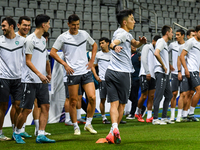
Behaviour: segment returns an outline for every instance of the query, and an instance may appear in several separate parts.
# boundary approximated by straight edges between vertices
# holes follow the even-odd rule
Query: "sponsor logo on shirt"
[[[45,45],[45,41],[43,41],[44,46]]]
[[[15,41],[15,44],[18,45],[19,45],[19,41]]]

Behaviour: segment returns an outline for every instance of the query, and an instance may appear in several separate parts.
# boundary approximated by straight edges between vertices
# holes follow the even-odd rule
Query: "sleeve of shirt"
[[[127,38],[125,33],[120,34],[122,33],[118,33],[116,36],[115,40],[118,40],[122,43],[126,41],[126,37]]]
[[[164,44],[163,41],[158,41],[160,42],[156,44],[156,48],[154,49],[159,49],[161,52],[164,48]]]
[[[60,35],[56,40],[53,45],[52,47],[56,49],[56,50],[60,50],[61,49],[63,45],[62,36]]]
[[[49,60],[48,50],[46,48],[46,61],[50,61]]]
[[[34,46],[33,41],[29,40],[26,40],[25,45],[25,54],[32,54],[33,52]]]
[[[185,50],[188,52],[190,51],[193,45],[192,44],[192,39],[189,39],[185,44],[183,48]]]
[[[149,49],[148,45],[145,45],[142,50],[141,57],[141,63],[142,63],[146,74],[150,74],[149,68],[148,65],[148,57]]]
[[[95,43],[95,42],[93,38],[91,38],[91,37],[86,31],[87,35],[87,40],[91,46],[92,45]]]

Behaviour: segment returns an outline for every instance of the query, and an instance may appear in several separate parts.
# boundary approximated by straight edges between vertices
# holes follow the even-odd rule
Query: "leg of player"
[[[194,90],[190,90],[190,93],[189,91],[188,95],[187,108],[188,112],[187,115],[189,113],[192,100],[192,98],[195,92]]]
[[[16,111],[15,104],[15,102],[13,102],[11,107],[10,116],[11,121],[12,125],[13,133],[15,129],[15,118],[14,120]]]
[[[6,111],[8,107],[8,102],[0,102],[0,141],[2,141],[7,140],[5,141],[10,140],[11,140],[11,139],[5,136],[4,135],[2,131],[3,124]]]
[[[39,125],[39,119],[41,111],[41,110],[42,109],[38,108],[37,99],[35,99],[34,103],[33,116],[34,121],[35,125],[35,130],[34,135],[37,136],[38,135]]]
[[[84,130],[88,130],[90,133],[95,134],[98,132],[94,130],[91,124],[95,110],[96,104],[96,100],[95,89],[94,82],[89,82],[89,83],[82,85],[88,98],[87,116],[86,123],[84,127]]]
[[[186,94],[188,92],[181,92],[180,95],[178,102],[178,112],[176,120],[176,122],[181,122],[182,120],[182,116],[181,118],[182,114],[183,106],[185,100]]]
[[[155,89],[151,90],[149,90],[148,93],[147,108],[147,116],[146,121],[147,123],[151,123],[153,119],[152,114],[152,109],[154,97],[155,91]]]
[[[106,98],[102,98],[100,104],[100,109],[102,117],[103,123],[106,124],[110,124],[110,121],[107,120],[105,113],[105,104]]]
[[[172,95],[173,95],[172,99],[171,100],[171,115],[170,120],[173,121],[175,120],[175,111],[176,103],[176,99],[178,92],[179,91],[173,91]]]
[[[78,95],[78,102],[77,102],[77,105],[76,108],[77,108],[77,121],[79,123],[85,124],[86,122],[84,119],[82,119],[82,117],[81,117],[82,95]],[[79,87],[79,90],[80,90],[80,87]],[[79,85],[80,86],[80,85]]]
[[[66,98],[64,106],[65,110],[65,125],[68,125],[72,126],[73,125],[70,119],[69,106],[69,98]]]
[[[81,134],[80,129],[77,122],[77,112],[76,108],[78,99],[78,92],[79,84],[75,85],[68,85],[69,95],[69,109],[70,115],[74,128],[74,135],[79,135]]]

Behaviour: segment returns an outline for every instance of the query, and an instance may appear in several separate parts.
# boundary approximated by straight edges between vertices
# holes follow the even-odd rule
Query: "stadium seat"
[[[34,1],[29,1],[29,8],[33,9],[37,9],[38,5],[37,7],[37,1],[33,0]]]
[[[148,12],[148,10],[143,9],[142,12],[141,11],[143,18],[142,16],[142,20],[147,20],[149,15]],[[144,18],[145,17],[147,18]]]
[[[76,3],[76,0],[68,0],[68,2],[67,3],[74,4]],[[65,2],[66,4],[66,1],[67,0],[60,0],[60,2]]]
[[[148,7],[147,3],[141,3],[141,6],[147,9],[148,8],[147,5]],[[142,7],[142,9],[143,9],[143,8]]]
[[[0,31],[0,35],[3,35],[3,31],[1,29]]]
[[[165,0],[161,0],[160,3],[161,5],[165,5],[166,1],[165,3]]]
[[[148,4],[148,9],[150,10],[154,10],[154,4]]]
[[[185,1],[184,4],[185,7],[188,7],[190,5],[189,1]]]
[[[147,0],[148,5],[149,4],[153,4],[153,0]]]
[[[62,24],[62,20],[60,19],[54,19],[53,22],[53,28],[62,28],[63,27]]]
[[[67,11],[74,11],[75,9],[75,5],[73,4],[69,4],[71,3],[67,4]]]
[[[191,13],[191,7],[186,7],[186,11],[187,13]]]
[[[55,2],[49,2],[49,9],[52,10],[57,10],[57,3]]]
[[[178,6],[184,6],[184,1],[178,1]]]
[[[169,15],[168,11],[163,11],[163,15],[162,16],[166,18],[170,16]]]
[[[146,3],[146,0],[140,0],[140,3]]]
[[[99,6],[100,4],[100,0],[93,0],[93,1],[92,5],[95,6]]]
[[[192,19],[191,24],[193,28],[197,26],[197,20],[195,20],[197,19],[193,20]]]
[[[13,7],[5,7],[4,10],[5,8],[4,13],[4,15],[7,16],[14,16],[14,12]]]
[[[52,28],[52,33],[51,37],[53,38],[57,38],[61,33],[61,29]]]
[[[30,33],[33,33],[34,32],[36,28],[35,27],[31,27]]]
[[[117,22],[116,17],[116,15],[114,14],[110,14],[109,17],[109,22],[115,22],[116,23]]]
[[[175,18],[175,12],[169,12],[169,17],[171,18]]]
[[[3,16],[3,9],[0,5],[0,16]]]
[[[57,10],[56,13],[56,18],[61,19],[65,19],[65,12],[62,10]]]
[[[8,0],[0,0],[0,6],[8,6]]]
[[[81,19],[79,20],[83,20],[83,13],[81,12],[75,12],[75,14]]]
[[[111,14],[115,14],[116,12],[116,8],[114,7],[109,7],[108,13]]]
[[[156,4],[160,4],[159,1],[160,0],[153,0],[153,3]]]
[[[162,17],[163,16],[163,12],[161,11],[156,11],[158,17]]]
[[[101,13],[108,14],[108,7],[106,6],[101,6],[100,11]]]
[[[108,14],[105,14],[101,13],[101,21],[104,22],[108,22]],[[111,22],[110,19],[109,22]]]
[[[115,31],[110,31],[111,40],[113,37],[113,35]],[[134,31],[134,33],[135,33],[135,32]]]
[[[83,20],[87,21],[91,21],[91,13],[89,12],[84,12],[83,15]]]
[[[135,35],[135,40],[139,40],[139,35],[140,37],[144,36],[143,32],[136,32]]]
[[[196,20],[200,20],[200,15],[198,14],[196,14],[195,17]]]
[[[97,30],[93,30],[92,33],[92,38],[95,39],[100,39],[101,37],[101,31]]]
[[[99,13],[92,13],[92,21],[100,21]]]
[[[178,19],[178,24],[182,25],[180,26],[185,26],[185,24],[183,23],[185,23],[183,19]]]
[[[173,12],[171,11],[175,11],[174,10],[173,6],[168,6],[168,11]]]
[[[92,0],[85,0],[85,4],[88,5],[92,5]]]
[[[45,10],[45,14],[49,16],[50,18],[54,18],[54,10]]]
[[[175,18],[170,19],[172,20],[171,22],[173,25],[174,22],[177,23],[177,19]]]
[[[134,29],[135,32],[141,32],[141,24],[135,24]]]
[[[66,16],[65,14],[66,18],[67,20],[69,16],[75,13],[72,12],[74,11],[66,11]]]
[[[76,13],[77,11],[82,12],[83,10],[83,5],[81,4],[77,4],[76,7]]]
[[[164,20],[163,17],[158,17],[158,27],[162,28],[164,24]]]
[[[184,13],[185,11],[186,13],[185,7],[181,6],[183,7],[180,7],[180,12]]]
[[[176,18],[178,19],[182,19],[182,17],[183,17],[181,12],[177,12],[179,13],[176,13]]]
[[[67,28],[68,29],[69,28],[67,22],[68,24],[68,20],[63,20],[63,28]]]
[[[150,32],[144,32],[144,36],[147,38],[147,42],[150,43],[151,43],[152,39],[151,34]]]
[[[99,13],[100,11],[100,7],[98,6],[93,6],[92,8],[92,12],[96,12]]]
[[[185,25],[186,27],[190,27],[191,25],[191,24],[190,20],[185,20]]]
[[[58,3],[58,10],[62,10],[65,11],[66,9],[66,3]]]
[[[40,4],[40,9],[48,9],[48,2],[44,1],[41,1]]]
[[[197,14],[199,13],[199,9],[195,7],[192,9],[192,13]]]
[[[35,9],[35,15],[37,16],[39,14],[44,14],[44,10],[42,9]]]
[[[171,19],[169,18],[164,18],[164,24],[167,25],[171,26]]]
[[[155,5],[155,8],[154,9],[158,11],[161,11],[161,5],[157,5],[159,4]]]
[[[53,45],[56,39],[54,38],[53,38],[49,39],[49,41],[48,46],[49,44],[48,48],[52,48]]]
[[[183,19],[186,19],[184,20],[189,19],[189,14],[187,13],[183,13]]]
[[[133,2],[129,2],[128,8],[131,9],[133,9]]]
[[[9,0],[9,7],[18,7],[18,0]]]
[[[78,4],[82,4],[83,5],[84,4],[84,0],[76,0],[77,5]]]
[[[128,32],[133,36],[134,40],[135,38],[135,32],[132,30]]]
[[[94,30],[100,30],[100,22],[93,22],[92,25],[93,23],[92,28]]]
[[[27,8],[28,6],[28,1],[26,0],[19,0],[19,7],[22,8]]]
[[[162,5],[162,11],[167,11],[168,10],[168,6],[166,5]]]
[[[166,0],[166,5],[169,6],[171,5],[171,0]]]
[[[149,32],[149,26],[145,24],[143,24],[142,27],[142,32]]]
[[[194,8],[195,6],[199,6],[198,4],[196,5],[196,3],[194,2],[190,2],[190,7],[193,7]]]
[[[101,25],[101,30],[110,30],[109,27],[109,23],[107,22],[102,22]]]
[[[21,17],[19,16],[24,16],[24,8],[15,8],[15,16]]]
[[[111,30],[115,31],[117,28],[117,24],[115,23],[111,23],[110,21],[110,30]]]
[[[108,37],[106,38],[110,39],[110,32],[108,31],[102,31],[101,36],[102,37]]]
[[[50,0],[52,2],[60,2],[60,0]],[[49,1],[49,0],[48,0],[48,1]]]
[[[180,10],[179,6],[175,6],[177,7],[174,7],[174,12],[180,12]]]
[[[85,5],[84,8],[84,12],[91,12],[92,10],[92,9],[91,5]]]
[[[195,14],[191,14],[190,12],[189,17],[190,19],[194,19],[195,18]]]
[[[85,30],[89,30],[92,29],[92,23],[89,21],[84,21],[83,26],[84,31]]]

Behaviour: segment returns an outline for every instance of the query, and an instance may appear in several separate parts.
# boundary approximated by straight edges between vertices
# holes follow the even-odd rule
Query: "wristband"
[[[178,72],[181,72],[181,70],[178,70]]]
[[[116,49],[114,48],[118,45],[114,45],[113,48],[114,51]]]

